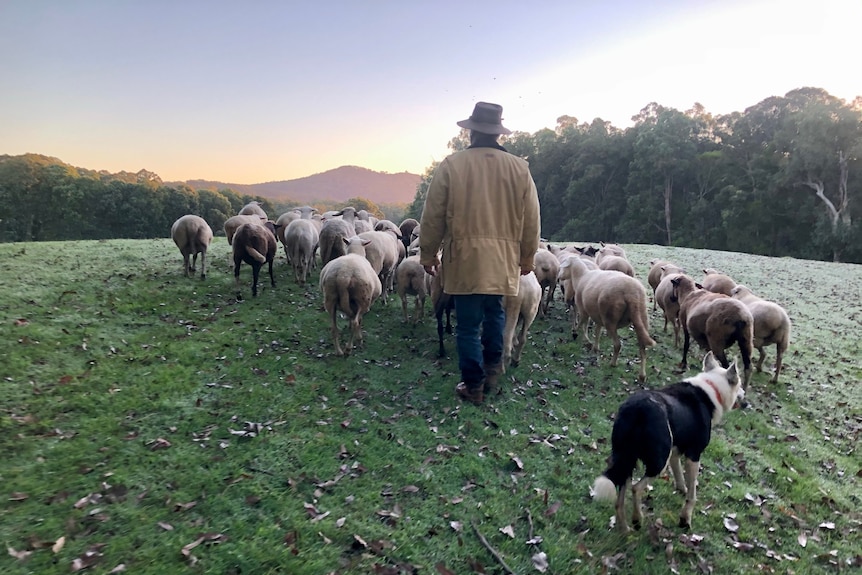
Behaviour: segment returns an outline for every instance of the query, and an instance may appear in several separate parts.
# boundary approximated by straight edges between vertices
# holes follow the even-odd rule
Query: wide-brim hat
[[[456,122],[458,126],[481,133],[495,135],[507,135],[513,133],[502,125],[502,106],[496,104],[484,102],[478,102],[475,106],[472,115],[468,119]]]

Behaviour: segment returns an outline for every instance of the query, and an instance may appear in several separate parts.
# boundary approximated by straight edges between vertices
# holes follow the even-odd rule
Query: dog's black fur
[[[632,489],[634,509],[632,519],[635,526],[639,528],[642,517],[640,506],[641,496],[649,484],[669,464],[677,489],[686,494],[686,501],[680,516],[680,526],[689,527],[696,494],[696,485],[700,459],[711,438],[712,425],[720,420],[743,393],[735,362],[727,369],[722,367],[710,351],[704,359],[702,372],[681,382],[660,389],[638,391],[625,400],[617,412],[611,435],[612,450],[607,469],[595,480],[594,493],[600,499],[616,499],[616,519],[621,530],[628,531],[624,511],[626,491]],[[642,461],[645,467],[643,478],[632,487],[632,477],[638,461]],[[679,456],[686,458],[686,473],[684,478]]]

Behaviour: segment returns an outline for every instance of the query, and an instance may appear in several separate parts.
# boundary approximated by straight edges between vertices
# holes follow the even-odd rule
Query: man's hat
[[[457,122],[458,126],[481,133],[495,135],[504,135],[511,134],[511,130],[507,129],[501,124],[502,118],[502,106],[496,104],[484,102],[478,102],[475,106],[472,114],[470,118]]]

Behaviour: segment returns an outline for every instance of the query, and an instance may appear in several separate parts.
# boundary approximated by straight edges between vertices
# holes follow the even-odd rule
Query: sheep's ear
[[[365,246],[370,245],[368,244],[372,243],[372,240],[368,239],[362,239],[362,245]]]
[[[711,371],[716,368],[720,366],[719,362],[716,359],[712,351],[709,351],[705,356],[703,362],[703,371],[706,372]]]
[[[704,289],[703,285],[697,282],[694,283],[696,284],[694,284],[697,289]]]
[[[342,237],[342,240],[346,245],[350,245],[350,242],[348,238]]]
[[[682,278],[678,276],[676,277],[671,278],[671,283],[675,286],[679,286],[681,279]]]

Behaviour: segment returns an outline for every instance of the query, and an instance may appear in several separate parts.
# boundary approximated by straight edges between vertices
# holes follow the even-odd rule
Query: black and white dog
[[[680,382],[661,389],[639,391],[633,394],[620,406],[614,422],[611,439],[612,449],[608,468],[594,481],[593,496],[601,500],[616,501],[616,519],[618,528],[624,532],[630,531],[626,521],[624,509],[626,491],[631,487],[634,507],[632,518],[634,526],[639,528],[642,521],[641,498],[650,483],[669,464],[677,489],[687,496],[679,521],[680,527],[690,527],[701,455],[710,441],[712,425],[718,423],[744,393],[735,360],[729,368],[723,369],[712,353],[708,352],[703,361],[703,372]],[[643,462],[645,469],[642,479],[632,486],[632,476],[638,460]],[[684,481],[679,456],[686,457],[686,472]]]

